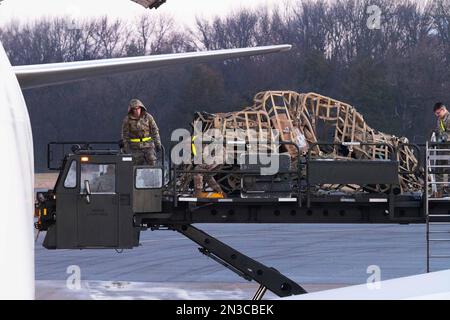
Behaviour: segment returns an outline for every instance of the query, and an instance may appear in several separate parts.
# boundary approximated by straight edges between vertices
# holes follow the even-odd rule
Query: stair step
[[[450,184],[450,182],[440,181],[436,181],[438,182],[429,182],[426,184],[431,185],[437,185],[446,184]]]
[[[432,255],[434,256],[429,256],[429,258],[450,258],[450,255]]]
[[[450,241],[450,239],[429,239],[429,241],[437,242],[441,242]]]
[[[432,233],[438,233],[442,234],[442,233],[446,234],[449,233],[450,235],[450,231],[429,231],[430,235]]]
[[[432,153],[436,152],[445,152],[450,151],[450,149],[430,149],[427,151]]]

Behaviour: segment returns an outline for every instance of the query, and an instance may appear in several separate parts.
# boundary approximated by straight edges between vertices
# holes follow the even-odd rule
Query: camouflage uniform
[[[158,126],[152,116],[147,111],[146,107],[137,98],[130,101],[128,112],[128,115],[124,118],[122,126],[122,140],[124,144],[125,152],[132,154],[134,157],[134,161],[135,165],[147,165],[154,166],[156,162],[156,154],[155,149],[161,149],[161,144]],[[139,118],[135,118],[132,113],[132,108],[141,107],[141,114]]]
[[[198,173],[194,175],[194,196],[199,197],[203,191],[204,183],[205,181],[209,187],[215,192],[224,195],[224,193],[222,189],[213,176],[215,174],[202,173]],[[203,171],[213,171],[221,167],[221,164],[200,164],[195,166],[194,170]],[[209,147],[208,145],[204,147],[204,154],[209,154]],[[225,150],[221,151],[225,153]]]
[[[199,196],[203,191],[204,181],[205,180],[208,185],[215,192],[224,194],[222,189],[215,179],[212,174],[205,174],[207,173],[202,174],[198,173],[194,175],[194,186],[195,196]],[[199,170],[212,171],[218,168],[221,165],[214,165],[200,164],[195,167],[195,170]]]
[[[450,138],[449,140],[450,132],[450,114],[448,111],[443,119],[437,119],[437,134],[438,132],[437,141],[440,142],[444,142],[446,141],[450,143]],[[448,182],[449,168],[436,168],[435,173],[436,171],[435,178],[436,182]],[[442,184],[440,183],[436,185],[437,192],[436,197],[442,197],[444,193],[448,194],[450,190],[449,189],[449,184]],[[450,153],[446,152],[438,152],[437,155],[442,156],[448,156],[449,160],[437,160],[435,165],[449,166],[450,164]],[[448,149],[450,148],[449,144],[438,148],[443,149]]]
[[[447,112],[443,119],[438,119],[437,124],[437,126],[440,138],[441,137],[446,137],[446,139],[449,143],[450,141],[450,139],[448,139],[450,135],[450,112]]]

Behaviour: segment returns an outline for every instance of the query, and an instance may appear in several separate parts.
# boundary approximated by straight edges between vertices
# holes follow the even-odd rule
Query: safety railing
[[[214,175],[221,174],[242,176],[247,175],[251,175],[258,176],[262,174],[257,170],[243,170],[239,168],[235,169],[227,170],[222,169],[214,170],[195,169],[189,169],[189,170],[178,168],[179,164],[174,164],[172,160],[172,153],[176,145],[172,145],[169,157],[170,165],[170,180],[169,184],[173,194],[173,203],[175,207],[178,206],[178,200],[177,179],[179,174],[188,174],[192,175],[199,174],[203,174]],[[273,175],[294,175],[300,186],[302,163],[298,159],[296,170],[279,170]],[[292,193],[297,199],[298,206],[301,206],[300,187],[298,186]],[[279,142],[278,145],[291,145],[295,147],[299,155],[301,154],[299,147],[294,142]],[[192,161],[192,157],[190,163],[183,163],[184,166],[189,165],[197,166]],[[274,153],[268,156],[273,156],[281,155],[284,153]],[[245,150],[242,154],[248,154]],[[246,143],[246,145],[251,145],[251,143]],[[237,159],[233,160],[237,162]],[[274,191],[275,194],[278,191]]]
[[[434,207],[430,205],[433,202],[448,202],[450,206],[450,194],[443,198],[444,194],[440,195],[438,191],[442,190],[445,185],[450,187],[450,181],[448,181],[448,177],[450,174],[450,142],[426,142],[426,161],[425,180],[424,195],[425,199],[424,204],[424,209],[426,217],[426,254],[427,258],[426,262],[427,272],[431,272],[431,259],[450,259],[450,254],[438,254],[432,253],[431,248],[432,243],[440,244],[445,243],[450,244],[450,230],[442,229],[442,226],[450,226],[450,211],[435,211]],[[438,181],[436,175],[441,175],[442,180],[445,180],[444,176],[446,173],[447,177],[447,181]],[[439,234],[441,238],[436,238],[433,234]]]
[[[48,170],[61,170],[64,158],[70,153],[74,154],[80,151],[93,153],[95,152],[99,153],[104,152],[102,153],[120,152],[120,141],[100,141],[102,142],[94,141],[65,141],[63,142],[51,142],[47,144],[47,166]],[[56,151],[53,149],[57,147],[60,149],[59,156],[56,160],[55,155]],[[106,145],[111,147],[115,146],[118,148],[105,148]],[[56,167],[54,164],[55,160],[57,162]]]
[[[358,142],[342,143],[336,143],[318,142],[310,145],[307,153],[306,168],[307,172],[306,177],[306,195],[307,207],[311,206],[311,190],[313,185],[327,184],[348,185],[388,185],[390,190],[389,195],[389,204],[391,217],[394,217],[394,193],[399,193],[399,173],[397,155],[397,150],[391,145],[384,143],[362,143]],[[349,158],[337,159],[333,158],[329,159],[319,156],[313,156],[312,152],[318,148],[325,146],[333,147],[333,151],[338,147],[348,148],[359,147],[386,147],[389,151],[390,159],[363,159]]]

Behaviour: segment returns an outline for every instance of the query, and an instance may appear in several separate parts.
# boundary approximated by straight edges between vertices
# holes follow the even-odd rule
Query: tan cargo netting
[[[228,129],[238,129],[243,133],[241,138],[248,142],[257,138],[273,142],[275,138],[283,142],[293,142],[300,148],[301,156],[305,156],[311,146],[311,156],[317,158],[325,158],[346,160],[355,159],[382,160],[395,159],[399,161],[399,177],[401,192],[421,191],[422,185],[421,174],[411,172],[417,171],[419,164],[415,154],[408,144],[409,140],[374,130],[364,120],[363,116],[352,105],[315,93],[299,93],[292,91],[267,91],[258,93],[254,98],[253,106],[245,108],[241,111],[226,113],[209,114],[201,113],[196,114],[196,121],[202,121],[203,125],[202,130],[217,129],[226,137]],[[328,190],[382,192],[389,191],[387,186],[323,185],[321,189]],[[286,152],[290,154],[293,166],[295,166],[299,158],[297,148],[291,145],[283,145],[280,152]],[[229,177],[223,179],[233,184],[225,187],[226,191],[233,191],[239,188],[238,177]],[[312,145],[319,142],[337,143],[338,145]],[[274,150],[275,144],[267,143],[266,147],[270,150]],[[369,143],[374,145],[361,145],[357,143]],[[276,129],[273,133],[270,129]]]

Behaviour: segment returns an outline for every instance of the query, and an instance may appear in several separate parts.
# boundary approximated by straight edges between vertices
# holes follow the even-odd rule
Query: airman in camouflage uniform
[[[221,194],[225,196],[224,192],[213,176],[213,174],[208,174],[207,171],[212,171],[218,169],[221,165],[214,165],[200,164],[195,167],[195,170],[202,171],[206,172],[202,174],[198,173],[194,175],[194,196],[199,198],[202,194],[204,186],[204,180],[211,189],[215,192]]]
[[[434,111],[437,118],[437,142],[450,142],[450,113],[447,109],[443,103],[437,102],[434,107]],[[437,182],[448,182],[449,168],[439,168],[436,170],[437,174],[435,176]],[[449,183],[444,184],[437,184],[437,192],[436,197],[448,196],[450,193]],[[438,155],[443,156],[447,156],[449,160],[437,160],[436,165],[446,166],[450,166],[450,153],[446,152],[439,152]],[[450,147],[448,145],[444,145],[439,149],[449,149]]]
[[[124,146],[125,152],[133,155],[135,165],[147,165],[154,166],[156,162],[156,151],[161,151],[161,142],[158,127],[153,117],[148,113],[146,108],[140,100],[136,99],[132,99],[129,104],[128,109],[128,114],[123,121],[122,128],[122,139]]]
[[[203,193],[204,189],[204,182],[215,192],[222,195],[222,197],[226,197],[221,187],[214,177],[214,174],[207,172],[216,170],[220,168],[223,163],[215,163],[209,164],[203,163],[195,166],[194,170],[199,171],[204,171],[204,173],[196,173],[193,178],[194,182],[194,197],[201,197]],[[211,154],[210,148],[214,145],[210,144],[203,147],[203,155],[207,155]],[[214,151],[224,154],[225,150],[222,145],[217,145],[216,143]],[[195,149],[194,142],[192,148],[193,154]]]
[[[437,117],[437,130],[439,134],[438,135],[438,141],[442,142],[446,141],[450,142],[449,138],[450,132],[450,113],[442,103],[437,103],[435,106],[435,113]]]

